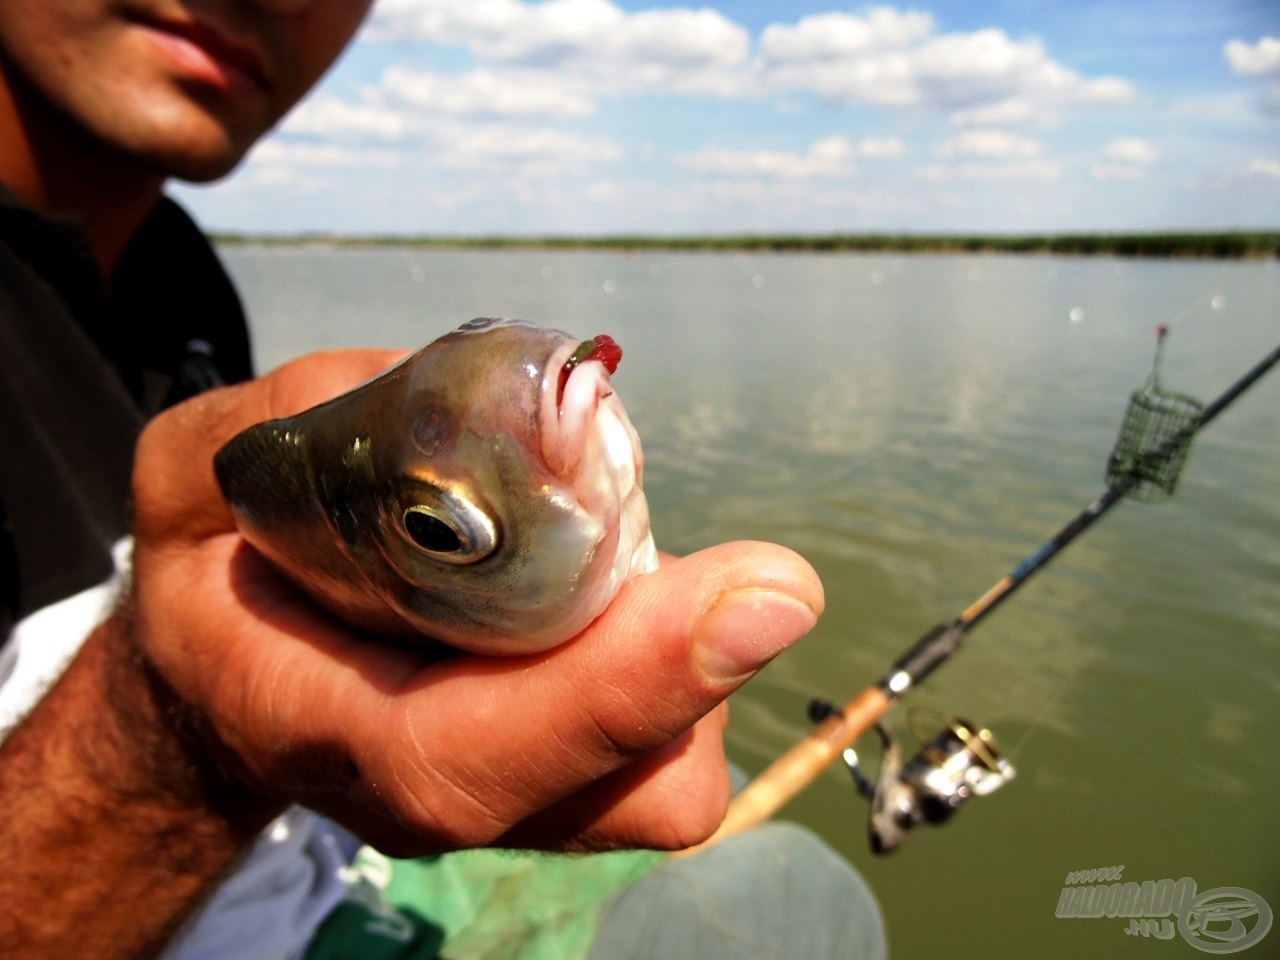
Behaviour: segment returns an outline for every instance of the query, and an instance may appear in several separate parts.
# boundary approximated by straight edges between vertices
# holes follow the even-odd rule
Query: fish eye
[[[444,521],[421,508],[411,508],[404,513],[404,526],[411,539],[425,550],[437,553],[455,553],[462,548],[462,540],[458,533]]]
[[[475,505],[449,496],[436,505],[415,503],[404,510],[400,518],[402,532],[417,548],[434,559],[448,564],[461,565],[474,563],[484,559],[496,550],[498,545],[498,533],[493,521]]]

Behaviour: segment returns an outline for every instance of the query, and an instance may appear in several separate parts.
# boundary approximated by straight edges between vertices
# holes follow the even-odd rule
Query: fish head
[[[627,579],[657,567],[642,484],[643,459],[638,437],[612,387],[605,362],[583,356],[582,343],[562,332],[522,321],[485,319],[469,322],[352,392],[297,416],[251,428],[218,454],[218,474],[244,537],[318,600],[358,628],[400,639],[430,638],[450,646],[488,654],[530,653],[549,648],[576,635],[600,614]]]

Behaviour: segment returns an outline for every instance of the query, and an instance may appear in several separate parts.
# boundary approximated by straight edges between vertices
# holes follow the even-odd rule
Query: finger
[[[769,544],[730,544],[664,564],[659,571],[631,582],[594,626],[566,645],[536,657],[502,659],[462,657],[421,671],[390,697],[385,689],[366,708],[382,711],[382,722],[369,728],[374,737],[356,745],[355,765],[366,774],[355,790],[376,790],[382,799],[393,795],[409,828],[459,846],[491,843],[507,829],[634,760],[672,742],[775,655],[810,629],[822,605],[821,587],[809,566],[793,553]],[[338,743],[343,732],[336,727],[326,734]]]
[[[708,836],[723,818],[728,790],[722,739],[729,708],[721,702],[689,732],[631,762],[540,812],[497,841],[499,845],[558,850],[599,850],[639,846],[657,849],[678,849]],[[280,663],[267,669],[258,655],[255,671],[277,714],[293,699],[277,682],[282,677],[315,677],[316,666],[288,656],[289,638],[306,637],[305,647],[349,677],[357,676],[384,693],[402,688],[412,677],[422,682],[422,659],[412,651],[363,640],[339,629],[300,596],[281,598],[273,570],[255,554],[243,547],[237,551],[237,595],[283,638],[264,642],[260,634],[245,640],[244,647],[268,647]],[[364,792],[350,773],[364,759],[329,749],[330,735],[315,733],[275,745],[274,766],[254,766],[252,779],[271,791],[311,791],[313,806],[359,828],[365,840],[393,855],[407,856],[451,849],[463,843],[445,829],[408,837],[401,816],[375,802],[353,803],[346,793],[354,784],[357,798]],[[352,730],[369,718],[355,694],[342,684],[314,683],[305,699],[299,690],[296,713],[306,717],[335,716]],[[470,718],[460,732],[471,739],[467,760],[501,773],[517,744],[500,727],[500,717],[488,722],[478,715]],[[190,648],[185,657],[203,665],[200,676],[225,678],[224,688],[243,698],[243,705],[231,711],[236,718],[251,714],[256,694],[253,678],[236,677],[224,664],[228,646]],[[224,729],[222,741],[241,757],[261,756],[261,743]],[[444,803],[455,791],[434,792],[431,804],[442,820],[459,818],[458,807]],[[277,715],[279,723],[255,728],[277,738],[296,729],[293,721]],[[432,695],[442,700],[452,694],[468,697],[468,693],[437,682]],[[488,809],[488,799],[475,793],[482,809]],[[382,743],[394,761],[395,744]],[[463,815],[476,805],[468,796]],[[262,589],[261,601],[252,595]]]
[[[212,531],[231,528],[230,515],[223,502],[213,470],[213,454],[237,433],[258,422],[293,414],[335,396],[372,377],[403,357],[403,351],[373,350],[344,350],[308,355],[259,379],[202,394],[159,415],[143,431],[136,450],[132,489],[138,508],[136,519],[139,537],[164,534],[181,525],[188,540],[208,535]]]
[[[518,825],[499,842],[502,846],[565,851],[595,851],[641,847],[651,849],[682,849],[706,839],[722,821],[728,804],[731,784],[723,748],[723,704],[676,740],[630,763]]]
[[[663,848],[699,839],[718,820],[723,762],[718,741],[694,740],[695,750],[680,753],[683,733],[776,652],[807,631],[822,603],[821,588],[809,566],[789,551],[761,544],[733,544],[670,562],[627,587],[603,618],[572,642],[538,657],[502,659],[463,657],[429,666],[413,651],[385,646],[347,631],[286,590],[262,560],[231,536],[216,538],[202,549],[234,551],[213,566],[241,574],[210,598],[236,604],[174,622],[171,611],[158,622],[140,593],[139,616],[144,635],[169,639],[148,652],[185,700],[216,723],[217,740],[227,747],[242,775],[270,793],[281,792],[338,818],[385,851],[402,855],[493,843],[519,823],[559,804],[544,824],[550,845],[599,847],[627,843]],[[180,557],[164,562],[165,574],[201,586],[199,561]],[[218,643],[200,640],[217,623]]]

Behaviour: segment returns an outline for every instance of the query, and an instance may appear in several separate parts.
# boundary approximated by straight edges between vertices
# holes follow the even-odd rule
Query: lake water
[[[1275,263],[1212,263],[1053,258],[228,248],[225,253],[252,315],[261,367],[316,348],[343,345],[419,346],[475,315],[522,316],[588,336],[611,333],[627,354],[614,381],[645,444],[647,486],[658,545],[675,553],[738,537],[776,540],[801,552],[823,576],[829,606],[816,631],[734,697],[730,744],[733,759],[754,773],[806,732],[805,705],[814,694],[841,702],[879,677],[898,654],[932,624],[952,618],[1095,497],[1128,395],[1149,373],[1156,323],[1169,323],[1163,385],[1208,402],[1280,341],[1280,267]],[[1124,864],[1123,880],[1195,879],[1198,888],[1245,887],[1280,911],[1280,750],[1280,371],[1251,390],[1199,436],[1175,498],[1162,506],[1123,503],[971,634],[963,651],[894,710],[895,726],[911,742],[903,707],[968,717],[994,729],[1019,772],[999,794],[971,801],[947,827],[921,829],[893,856],[877,859],[865,848],[865,808],[842,769],[831,769],[783,813],[820,833],[864,870],[881,900],[895,957],[1069,958],[1198,956],[1190,944],[1124,935],[1128,920],[1054,917],[1068,872]],[[1280,957],[1280,930],[1243,956]]]

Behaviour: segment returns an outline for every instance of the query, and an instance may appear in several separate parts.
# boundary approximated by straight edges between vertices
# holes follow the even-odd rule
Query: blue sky
[[[208,228],[223,230],[457,235],[778,232],[1016,232],[1280,228],[1280,3],[1275,0],[941,0],[896,6],[850,6],[810,1],[685,3],[626,0],[379,0],[358,41],[328,78],[231,177],[214,186],[174,190]]]

